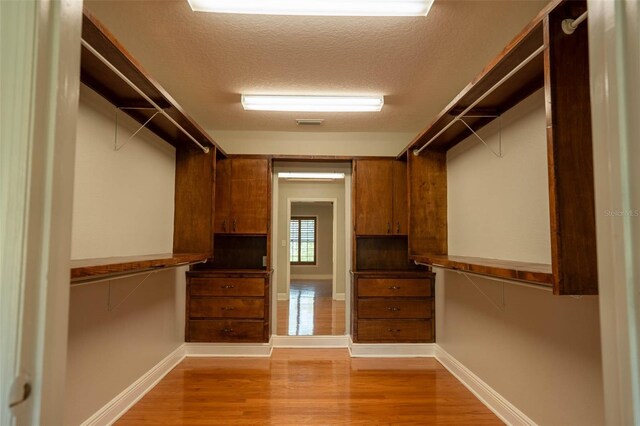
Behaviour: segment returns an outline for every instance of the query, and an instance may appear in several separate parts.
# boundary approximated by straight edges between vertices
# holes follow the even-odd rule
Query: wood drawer
[[[360,278],[357,281],[357,293],[359,297],[430,297],[432,294],[432,280],[428,278]]]
[[[222,277],[192,277],[190,280],[190,296],[264,296],[265,290],[265,278]]]
[[[257,320],[189,320],[189,342],[265,342],[265,321]]]
[[[419,320],[415,319],[397,320],[376,320],[369,319],[365,320],[358,320],[358,342],[429,342],[433,340],[432,320]]]
[[[241,298],[222,297],[218,298],[191,298],[189,309],[190,318],[252,318],[260,319],[264,318],[264,299],[254,298]]]
[[[428,319],[432,317],[432,299],[426,299],[410,300],[404,299],[382,298],[375,298],[373,299],[362,299],[358,300],[358,318],[395,318],[418,319]]]

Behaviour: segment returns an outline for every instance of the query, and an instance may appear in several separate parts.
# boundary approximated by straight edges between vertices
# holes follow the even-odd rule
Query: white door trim
[[[64,424],[64,409],[69,293],[69,264],[71,248],[71,227],[74,163],[79,84],[82,2],[29,1],[25,2],[1,2],[2,52],[2,165],[0,221],[2,227],[1,256],[3,303],[16,303],[9,316],[2,318],[2,334],[11,329],[13,371],[8,370],[3,358],[7,356],[3,339],[2,366],[0,424]],[[18,372],[28,376],[32,389],[31,396],[14,410],[15,418],[12,422],[7,406],[17,395],[8,395],[7,386]],[[12,229],[10,240],[3,229]]]
[[[607,2],[588,0],[591,92],[598,261],[601,341],[603,364],[606,424],[640,424],[640,261],[640,160],[640,125],[638,118],[640,111],[640,65],[640,3],[633,1]]]
[[[332,202],[332,268],[332,298],[336,299],[336,289],[337,267],[336,263],[337,241],[337,198],[325,198],[309,197],[301,198],[295,197],[293,198],[287,198],[287,223],[289,223],[291,219],[291,207],[292,203],[299,202],[307,203],[316,202]],[[290,295],[290,289],[291,275],[290,270],[291,268],[289,256],[286,256],[286,294]],[[290,227],[287,225],[286,253],[290,253]]]

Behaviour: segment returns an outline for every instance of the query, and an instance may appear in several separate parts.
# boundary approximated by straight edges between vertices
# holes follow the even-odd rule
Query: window
[[[312,217],[292,217],[290,223],[290,263],[294,265],[316,265],[316,218]]]

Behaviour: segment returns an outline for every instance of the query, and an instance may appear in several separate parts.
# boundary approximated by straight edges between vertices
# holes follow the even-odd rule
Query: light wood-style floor
[[[277,308],[277,315],[278,319],[277,330],[277,335],[345,335],[345,301],[337,301],[332,299],[332,280],[292,280],[290,288],[290,300],[278,301]]]
[[[346,349],[275,349],[271,358],[187,358],[173,370],[153,389],[118,421],[119,425],[251,425],[502,425],[499,419],[492,413],[433,358],[384,359],[362,358],[351,359]]]

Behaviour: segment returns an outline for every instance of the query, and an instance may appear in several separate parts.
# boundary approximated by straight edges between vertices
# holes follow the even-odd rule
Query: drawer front
[[[264,296],[265,290],[265,279],[261,278],[215,277],[216,278],[194,277],[190,279],[190,292],[192,296]]]
[[[189,342],[265,342],[264,330],[265,326],[264,321],[256,320],[253,321],[249,320],[244,321],[236,320],[191,320],[189,323]]]
[[[382,298],[362,299],[358,300],[358,318],[396,318],[419,319],[428,319],[432,317],[432,303],[431,299],[410,300],[403,299]]]
[[[251,318],[260,319],[264,318],[264,299],[240,298],[191,298],[190,303],[189,310],[191,318]]]
[[[359,297],[429,297],[433,294],[431,293],[432,283],[431,279],[425,278],[359,278],[357,281],[358,288],[357,289]]]
[[[429,342],[433,340],[432,320],[374,320],[368,319],[366,320],[358,320],[358,342]]]

